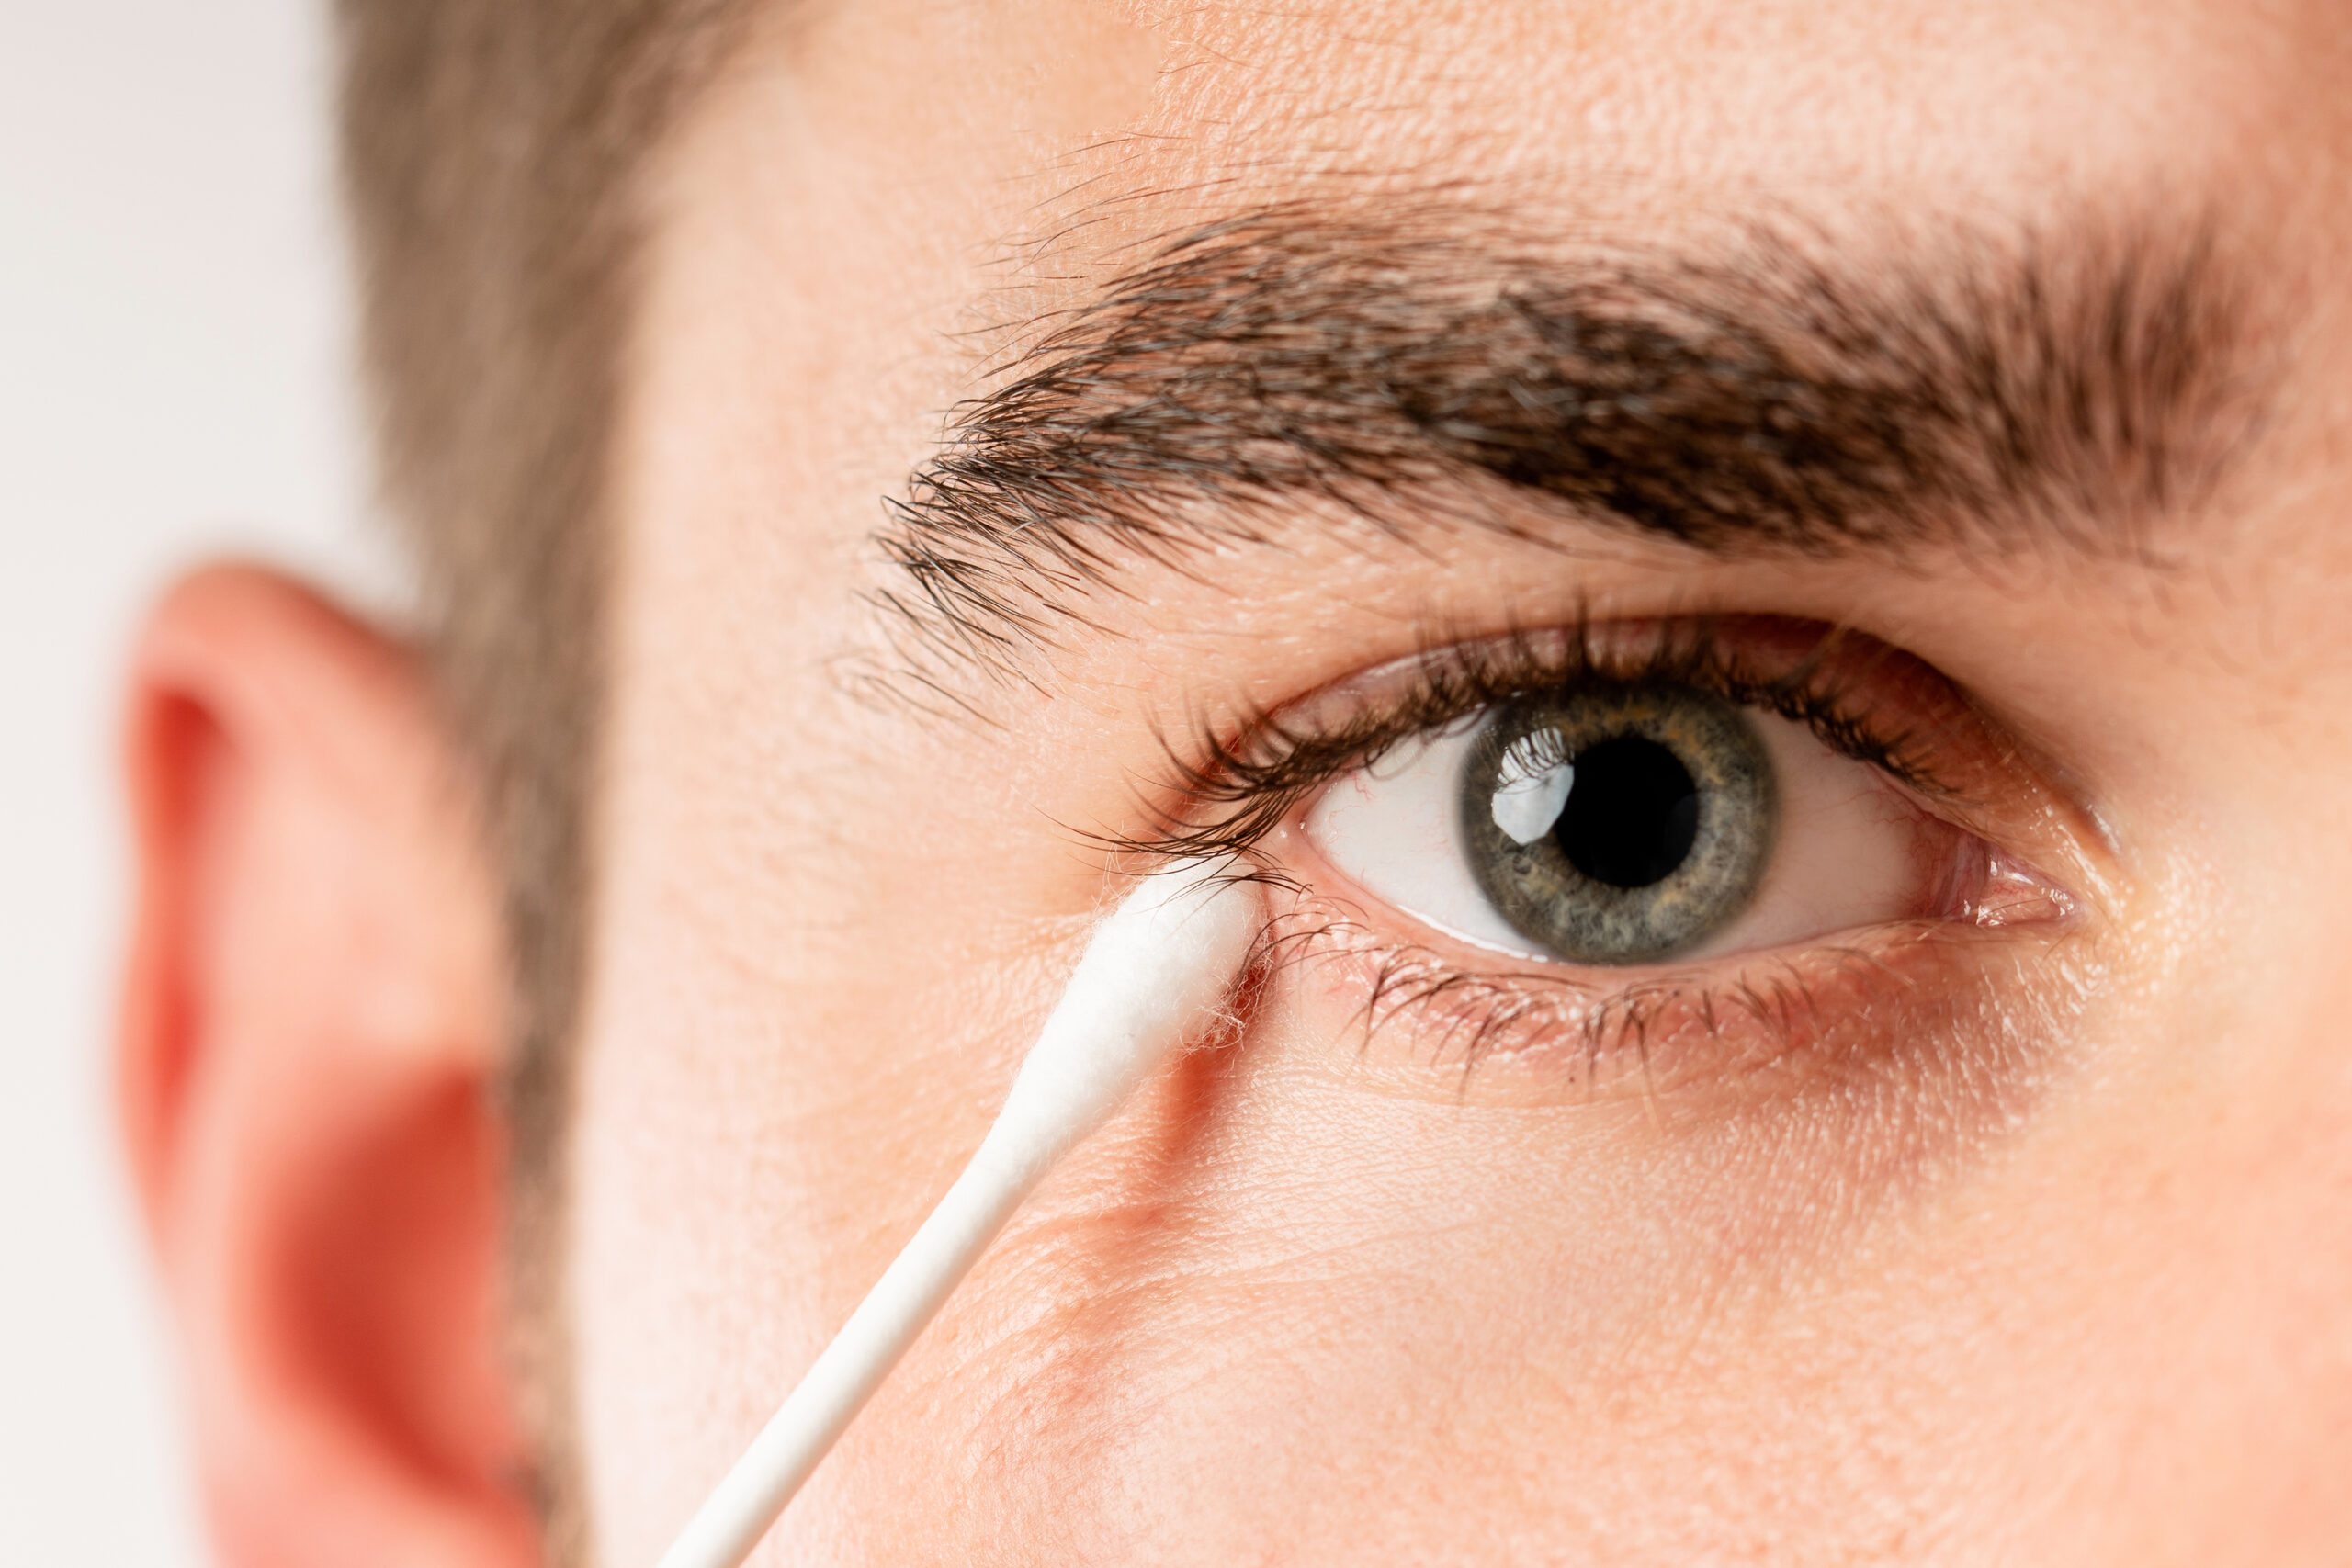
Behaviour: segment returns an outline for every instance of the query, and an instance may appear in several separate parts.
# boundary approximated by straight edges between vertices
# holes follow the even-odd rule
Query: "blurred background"
[[[259,553],[297,565],[375,604],[398,602],[399,576],[364,519],[365,481],[348,372],[346,302],[333,187],[325,0],[6,0],[0,4],[0,1564],[41,1568],[196,1564],[205,1561],[177,1412],[175,1364],[138,1239],[108,1122],[106,1050],[127,866],[111,764],[119,677],[140,610],[176,567],[212,552]]]

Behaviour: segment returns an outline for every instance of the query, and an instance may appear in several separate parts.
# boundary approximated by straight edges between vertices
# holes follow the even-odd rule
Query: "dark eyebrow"
[[[942,449],[914,474],[879,536],[894,576],[876,596],[922,657],[996,663],[1083,620],[1082,601],[1144,560],[1182,568],[1202,545],[1277,541],[1283,525],[1266,502],[1321,496],[1390,535],[1469,524],[1539,539],[1561,514],[1717,554],[1904,552],[1938,544],[1991,552],[2051,543],[2096,555],[2139,548],[2149,524],[2206,496],[2254,423],[2245,394],[2246,297],[2194,226],[2167,244],[2118,229],[1996,243],[1962,231],[1864,250],[1758,224],[1679,254],[1513,244],[1503,221],[1443,209],[1380,220],[1343,220],[1298,205],[1256,211],[1182,235],[1033,342],[997,387],[955,411]]]

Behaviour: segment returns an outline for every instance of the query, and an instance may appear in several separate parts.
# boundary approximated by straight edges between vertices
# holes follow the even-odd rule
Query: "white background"
[[[139,610],[176,566],[218,550],[266,553],[379,597],[396,581],[384,549],[360,527],[360,468],[346,369],[345,302],[330,166],[324,0],[0,0],[0,1563],[16,1568],[133,1568],[204,1561],[175,1399],[176,1371],[131,1221],[107,1114],[106,1048],[126,864],[111,766],[116,687]]]

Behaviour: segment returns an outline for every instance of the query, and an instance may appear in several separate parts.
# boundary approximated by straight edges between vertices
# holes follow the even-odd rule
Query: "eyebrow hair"
[[[1541,540],[1562,516],[1721,556],[1903,553],[1936,544],[1992,554],[2052,544],[2093,557],[2140,552],[2150,523],[2207,497],[2257,422],[2246,394],[2247,293],[2195,225],[2168,244],[2119,229],[1999,243],[1962,229],[1862,253],[1786,226],[1747,225],[1702,251],[1543,250],[1487,214],[1431,208],[1381,220],[1344,219],[1296,203],[1256,211],[1179,235],[1078,311],[1037,331],[999,385],[954,410],[943,446],[891,502],[878,543],[896,577],[875,595],[900,628],[893,639],[918,667],[942,660],[1006,670],[1018,651],[1086,620],[1082,601],[1145,561],[1183,570],[1204,547],[1278,543],[1285,525],[1268,505],[1287,496],[1323,497],[1391,536],[1468,525]]]

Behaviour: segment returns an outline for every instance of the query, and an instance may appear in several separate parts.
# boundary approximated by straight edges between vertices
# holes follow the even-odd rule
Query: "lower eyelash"
[[[1589,1089],[1631,1071],[1646,1091],[1658,1089],[1656,1044],[1688,1045],[1693,1031],[1716,1048],[1743,1034],[1742,1056],[1778,1064],[1814,1037],[1826,1000],[1822,983],[1890,973],[1886,958],[1857,947],[1811,949],[1803,958],[1766,958],[1743,964],[1731,980],[1679,972],[1629,985],[1554,971],[1473,971],[1427,948],[1381,940],[1358,919],[1326,903],[1272,918],[1252,966],[1257,985],[1319,964],[1350,964],[1365,969],[1354,1021],[1364,1051],[1387,1031],[1403,1029],[1432,1065],[1458,1063],[1465,1080],[1480,1065],[1501,1056],[1544,1055],[1556,1070],[1565,1062]],[[1916,936],[1931,933],[1924,921]]]
[[[1252,993],[1339,964],[1363,1055],[1389,1036],[1410,1041],[1423,1066],[1457,1066],[1464,1088],[1484,1066],[1507,1059],[1529,1063],[1547,1083],[1593,1093],[1625,1087],[1648,1099],[1698,1080],[1788,1091],[1826,1080],[1850,1084],[1885,1070],[1892,1057],[1921,1049],[1982,988],[1968,975],[1997,949],[2007,952],[2017,926],[2039,925],[2061,939],[2073,929],[2071,899],[1992,853],[1985,886],[1962,909],[1878,928],[1853,940],[1631,978],[1548,968],[1471,968],[1432,948],[1379,934],[1351,908],[1277,871],[1252,874],[1289,895],[1294,906],[1271,917],[1250,965]]]

